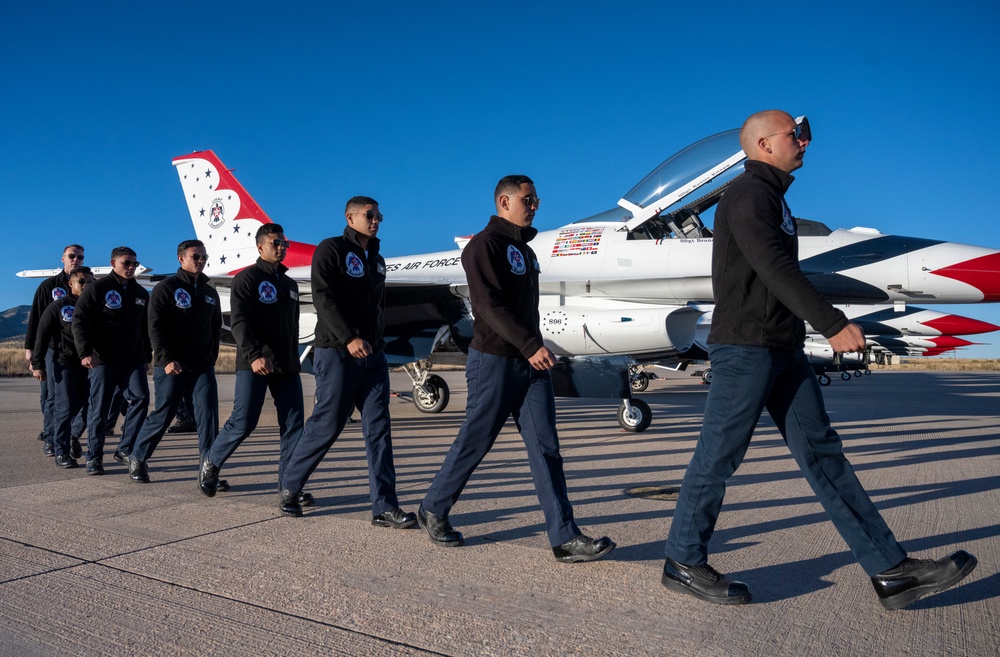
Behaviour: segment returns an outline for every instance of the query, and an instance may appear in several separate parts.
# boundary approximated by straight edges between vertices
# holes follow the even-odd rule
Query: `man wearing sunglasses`
[[[72,423],[78,419],[89,395],[89,384],[86,370],[80,363],[72,333],[72,321],[76,303],[87,286],[93,282],[91,268],[79,265],[70,271],[68,279],[68,293],[50,304],[40,317],[32,364],[34,377],[40,381],[47,381],[55,396],[53,411],[53,443],[56,455],[55,462],[60,468],[76,468],[81,454],[79,442],[72,443]],[[54,353],[51,367],[45,368],[45,354],[50,344]]]
[[[544,514],[548,539],[556,559],[567,563],[592,561],[602,558],[616,547],[607,536],[596,540],[582,534],[573,517],[556,431],[554,392],[549,371],[556,363],[554,354],[544,345],[539,326],[539,268],[536,256],[528,244],[539,232],[531,226],[540,201],[531,178],[521,175],[504,176],[495,187],[494,198],[497,213],[464,247],[461,260],[467,277],[474,318],[474,332],[466,368],[468,399],[465,420],[417,512],[418,520],[436,546],[461,546],[465,538],[449,524],[448,516],[476,467],[488,453],[507,419],[512,416],[523,439],[536,492]]]
[[[134,278],[138,262],[135,251],[126,246],[119,246],[111,252],[111,273],[89,285],[76,305],[73,320],[73,334],[82,365],[89,370],[90,392],[88,415],[88,449],[86,469],[89,475],[104,474],[103,462],[106,422],[115,392],[120,391],[129,405],[114,458],[118,463],[127,464],[138,433],[148,413],[149,392],[146,369],[152,357],[147,322],[149,294]]]
[[[45,309],[54,301],[63,298],[69,294],[69,274],[72,269],[84,264],[84,248],[76,243],[65,247],[61,258],[62,270],[55,275],[44,280],[36,290],[30,309],[25,339],[25,356],[31,370],[40,318]],[[44,358],[46,377],[40,382],[40,405],[43,416],[43,428],[38,437],[43,441],[43,451],[46,456],[53,456],[54,452],[53,446],[55,390],[50,386],[54,353],[53,349],[46,347]],[[86,427],[86,409],[73,418],[71,448],[76,458],[80,458],[82,451],[80,437]]]
[[[237,346],[235,391],[232,413],[210,447],[203,453],[199,475],[199,487],[204,494],[210,497],[227,488],[219,478],[220,469],[241,443],[257,426],[266,394],[270,391],[277,413],[280,434],[278,478],[287,466],[289,456],[302,432],[304,414],[299,355],[299,307],[298,284],[286,274],[287,268],[282,264],[290,245],[280,224],[269,223],[261,226],[256,233],[256,245],[260,255],[254,264],[240,272],[233,278],[231,290],[231,331]],[[302,492],[296,503],[312,504],[312,495]]]
[[[373,527],[408,528],[416,524],[415,514],[401,511],[396,494],[389,410],[389,375],[384,350],[385,261],[379,253],[378,232],[383,220],[377,201],[367,196],[355,196],[345,206],[346,227],[342,236],[324,239],[317,247],[313,257],[311,276],[313,299],[317,314],[314,368],[316,383],[316,404],[281,480],[281,514],[296,517],[303,515],[297,498],[306,482],[341,432],[354,409],[360,410],[368,467]]]
[[[214,366],[218,356],[222,321],[220,296],[203,272],[209,257],[201,240],[185,240],[178,245],[177,255],[180,266],[175,274],[159,282],[151,292],[148,316],[149,335],[153,352],[155,407],[142,426],[129,459],[129,475],[140,484],[149,482],[147,463],[172,421],[183,398],[191,398],[199,442],[199,460],[209,448],[218,432],[218,392]]]
[[[920,598],[953,585],[973,570],[977,559],[963,550],[936,561],[909,559],[865,491],[843,453],[840,438],[831,427],[817,379],[803,351],[805,319],[827,338],[835,353],[856,352],[865,349],[865,334],[819,293],[801,271],[798,258],[797,224],[783,196],[794,179],[790,173],[800,168],[812,136],[804,119],[799,124],[784,111],[765,111],[750,116],[741,128],[740,143],[747,157],[744,174],[733,182],[720,201],[715,217],[712,268],[715,308],[708,341],[713,378],[707,398],[701,435],[682,482],[665,549],[667,556],[661,581],[670,590],[718,604],[743,604],[751,601],[749,587],[714,570],[707,562],[709,544],[723,501],[727,480],[741,464],[761,413],[766,407],[799,467],[833,523],[870,579],[883,606],[891,610],[906,607]]]

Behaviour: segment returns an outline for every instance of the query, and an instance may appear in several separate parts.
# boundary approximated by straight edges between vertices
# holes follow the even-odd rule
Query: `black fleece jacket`
[[[25,349],[33,349],[36,342],[36,335],[42,313],[53,301],[68,296],[70,288],[67,274],[64,270],[44,280],[36,290],[29,313],[28,321],[25,339]]]
[[[159,282],[152,290],[148,315],[150,336],[155,367],[164,367],[171,362],[180,362],[183,368],[204,369],[214,366],[218,356],[222,319],[220,298],[215,288],[209,284],[209,278],[203,274],[194,274],[179,268],[176,274]]]
[[[536,256],[527,243],[535,237],[537,230],[529,227],[521,227],[494,215],[484,229],[478,233],[467,243],[462,252],[462,264],[467,276],[474,318],[474,334],[471,347],[482,352],[500,356],[530,358],[544,345],[539,325],[539,267]]]
[[[252,362],[261,357],[271,358],[274,372],[286,374],[301,372],[298,350],[299,316],[298,284],[285,274],[288,268],[279,263],[271,263],[258,258],[255,264],[238,273],[233,279],[231,291],[231,327],[233,336],[238,348],[236,366],[238,370],[250,370]]]
[[[744,174],[733,182],[721,200],[715,215],[712,272],[715,305],[708,342],[712,344],[731,344],[788,349],[801,349],[805,338],[804,319],[828,339],[848,325],[847,317],[826,300],[805,277],[799,266],[797,225],[783,197],[794,177],[766,163],[751,160],[746,162]]]
[[[343,348],[356,337],[367,340],[375,352],[384,350],[384,310],[386,271],[384,259],[379,254],[379,239],[372,237],[367,242],[367,256],[359,241],[357,232],[352,227],[346,227],[343,235],[325,239],[317,247],[313,255],[311,277],[313,302],[317,311],[316,346],[324,348]]]
[[[96,353],[103,365],[124,366],[139,366],[151,362],[151,352],[147,323],[149,292],[133,279],[124,279],[113,272],[87,286],[76,305],[73,320],[73,332],[77,351],[81,359]]]
[[[78,298],[70,293],[50,303],[41,316],[38,322],[31,363],[33,369],[38,370],[45,369],[45,360],[46,352],[50,346],[54,351],[54,356],[59,363],[68,367],[76,366],[82,368],[75,346],[72,330],[72,320]]]

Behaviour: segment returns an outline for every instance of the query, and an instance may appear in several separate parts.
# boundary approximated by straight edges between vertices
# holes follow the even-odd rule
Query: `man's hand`
[[[359,337],[356,337],[347,344],[347,349],[352,356],[359,359],[372,355],[372,349],[370,344],[366,341]]]
[[[171,361],[165,366],[164,370],[166,374],[171,375],[178,375],[183,371],[180,363],[176,361]]]
[[[36,380],[40,382],[46,380],[46,374],[44,369],[37,370],[32,370],[31,373]]]
[[[33,351],[30,349],[25,349],[25,359],[30,362],[33,354]]]
[[[545,370],[550,369],[556,365],[556,359],[553,353],[548,348],[543,346],[530,358],[528,360],[534,369],[539,370]]]
[[[845,327],[833,337],[829,338],[829,343],[834,352],[840,353],[863,352],[866,346],[866,342],[863,330],[859,325],[851,323]]]
[[[81,359],[81,364],[84,368],[91,369],[95,368],[100,365],[100,361],[99,357],[95,354],[88,356]]]
[[[253,372],[258,375],[268,375],[273,372],[272,362],[269,358],[263,357],[259,357],[250,364]]]

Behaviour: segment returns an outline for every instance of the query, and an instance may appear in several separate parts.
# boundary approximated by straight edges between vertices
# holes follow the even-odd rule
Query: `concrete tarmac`
[[[433,547],[423,531],[372,528],[361,424],[350,424],[306,486],[319,500],[300,520],[278,515],[276,490],[277,428],[269,397],[260,427],[222,469],[233,490],[207,499],[197,488],[196,436],[167,434],[149,463],[152,484],[135,484],[112,458],[114,439],[109,440],[103,477],[86,476],[84,469],[62,470],[41,452],[37,383],[30,379],[0,379],[0,655],[541,655],[994,656],[1000,654],[1000,374],[877,372],[824,388],[829,412],[860,478],[906,549],[915,557],[938,557],[962,547],[979,557],[979,568],[958,586],[898,612],[883,611],[868,579],[828,520],[765,414],[740,471],[732,478],[711,549],[711,564],[751,585],[755,601],[746,606],[722,607],[670,593],[660,585],[663,543],[673,512],[673,500],[633,496],[634,489],[678,486],[698,435],[707,388],[688,374],[669,374],[640,395],[654,409],[653,427],[638,435],[618,429],[614,402],[558,400],[562,452],[576,517],[585,534],[612,537],[619,547],[603,561],[569,566],[553,560],[519,437],[509,422],[451,514],[452,523],[467,536],[464,548]],[[393,398],[392,411],[399,498],[404,509],[414,512],[464,418],[464,374],[444,373],[453,391],[450,406],[439,415],[422,414],[404,397]],[[233,376],[221,376],[220,412],[224,420],[232,406]],[[392,374],[398,390],[409,391],[406,375]],[[304,376],[309,411],[313,377]]]

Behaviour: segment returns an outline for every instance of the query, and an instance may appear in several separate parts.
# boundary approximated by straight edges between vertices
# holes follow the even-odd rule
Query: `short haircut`
[[[70,244],[66,246],[65,246],[62,253],[65,254],[68,250],[73,249],[77,249],[81,251],[85,250],[83,246],[76,244]]]
[[[184,255],[189,248],[195,247],[199,247],[204,248],[205,246],[201,240],[193,239],[183,241],[178,245],[177,250],[177,255],[180,256]]]
[[[367,205],[378,205],[378,202],[372,198],[367,196],[355,196],[348,200],[345,206],[345,213],[350,212],[352,208],[362,208]]]
[[[68,279],[73,279],[74,276],[81,275],[93,275],[90,267],[84,266],[74,266],[70,271],[68,275]]]
[[[112,260],[116,259],[122,256],[131,256],[136,257],[136,252],[129,247],[125,246],[120,246],[112,249],[111,256]]]
[[[257,244],[260,244],[264,242],[267,235],[280,234],[284,234],[283,228],[280,224],[274,223],[266,223],[261,225],[256,234],[255,239]]]
[[[499,202],[500,197],[518,191],[522,184],[534,184],[531,178],[525,175],[507,175],[500,179],[495,189],[494,196],[495,201]]]

